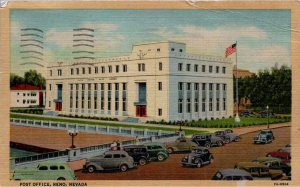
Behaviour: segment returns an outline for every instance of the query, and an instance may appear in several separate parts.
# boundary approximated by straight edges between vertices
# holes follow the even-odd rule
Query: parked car
[[[207,147],[205,148],[209,148],[213,146],[222,146],[224,145],[224,141],[219,137],[218,137],[213,134],[196,134],[192,136],[192,141],[196,143],[197,145]]]
[[[241,112],[240,115],[242,117],[247,117],[254,116],[254,113],[250,111],[243,111],[245,112]]]
[[[269,111],[270,112],[264,111],[262,112],[261,113],[260,111],[259,116],[264,118],[269,117],[273,117],[274,115],[275,114],[271,112]]]
[[[149,154],[148,154],[146,146],[142,145],[129,145],[131,146],[127,146],[123,147],[123,150],[127,152],[129,156],[133,157],[135,163],[138,163],[140,165],[146,165],[149,160]]]
[[[127,152],[123,151],[107,151],[102,155],[95,157],[87,159],[85,164],[83,168],[84,171],[89,171],[87,172],[92,173],[98,170],[102,170],[119,169],[123,172],[127,171],[129,168],[133,168],[137,165],[134,164],[134,159],[130,156],[129,156]]]
[[[262,130],[254,137],[253,142],[254,144],[259,143],[268,143],[272,142],[275,138],[272,131],[267,129],[268,130]]]
[[[214,158],[213,156],[206,147],[200,147],[191,151],[193,152],[184,157],[183,158],[181,162],[182,166],[195,166],[199,168],[206,164],[208,164],[212,163]]]
[[[280,159],[284,162],[286,163],[290,163],[291,157],[290,153],[288,152],[274,151],[275,152],[270,152],[265,155],[268,157],[275,157]]]
[[[219,137],[227,144],[231,142],[230,140],[230,136],[225,133],[227,132],[223,131],[217,131],[213,133],[215,134],[215,136]]]
[[[280,170],[287,175],[291,172],[291,166],[288,164],[282,161],[281,159],[273,157],[258,157],[257,159],[252,161],[252,162],[256,162],[266,165],[271,170]]]
[[[243,170],[237,169],[223,169],[218,171],[217,171],[215,175],[212,178],[212,180],[253,180],[253,178],[250,173],[247,172]]]
[[[181,138],[177,138],[175,142],[170,142],[165,144],[166,147],[169,154],[176,152],[179,152],[190,151],[194,149],[198,148],[198,145],[194,142],[189,139],[188,139],[184,137],[179,137]]]
[[[234,167],[238,169],[244,170],[251,174],[254,177],[263,177],[270,176],[270,174],[268,166],[265,165],[260,163],[254,162],[241,162],[237,164]]]
[[[65,163],[49,162],[41,162],[36,166],[20,168],[16,168],[13,173],[12,175],[12,179],[15,180],[75,180],[77,179],[75,175],[73,170],[68,167]]]
[[[291,180],[291,173],[285,174],[286,173],[282,173],[282,174],[271,177],[272,180]]]
[[[232,129],[228,129],[224,130],[225,134],[229,136],[231,142],[234,141],[239,141],[241,139],[239,135],[235,133],[234,133]]]
[[[163,161],[167,159],[168,157],[168,153],[166,149],[163,144],[159,143],[155,143],[157,142],[153,143],[147,143],[143,145],[146,147],[146,148],[149,155],[149,159],[150,161],[153,160]]]

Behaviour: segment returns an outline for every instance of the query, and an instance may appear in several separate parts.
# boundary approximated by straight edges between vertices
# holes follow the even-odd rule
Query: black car
[[[141,165],[143,165],[147,164],[147,163],[149,159],[149,155],[145,146],[143,145],[129,145],[131,146],[127,146],[123,147],[123,150],[127,152],[129,156],[133,157],[135,163],[137,163]]]
[[[212,146],[222,146],[224,145],[224,141],[219,137],[218,137],[213,134],[196,134],[192,136],[192,141],[199,145],[199,146],[203,146],[207,148],[210,148]]]
[[[241,112],[240,115],[241,116],[245,117],[249,117],[254,116],[254,113],[250,111],[243,111],[245,112]]]
[[[259,114],[260,117],[265,118],[270,117],[274,117],[274,113],[265,111],[261,112]]]
[[[182,166],[194,166],[199,168],[206,164],[208,164],[212,163],[214,158],[212,154],[211,154],[207,148],[203,147],[199,147],[199,148],[193,150],[192,153],[189,154],[183,158],[181,162]]]
[[[216,135],[214,136],[220,137],[226,144],[231,142],[229,134],[228,136],[225,131],[217,131],[213,133]]]

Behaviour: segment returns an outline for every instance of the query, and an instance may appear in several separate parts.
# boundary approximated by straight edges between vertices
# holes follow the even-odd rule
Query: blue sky
[[[131,54],[131,48],[132,44],[156,41],[167,40],[177,41],[187,43],[187,53],[224,56],[224,52],[227,47],[235,41],[238,41],[238,57],[239,67],[245,69],[255,72],[261,69],[272,67],[276,62],[279,66],[284,64],[290,66],[290,11],[286,10],[13,10],[11,13],[11,50],[12,72],[21,74],[32,66],[20,66],[19,64],[23,62],[20,56],[20,28],[35,27],[44,30],[44,39],[45,43],[44,56],[45,63],[52,63],[63,60],[72,58],[72,28],[87,27],[95,29],[95,57],[100,57],[127,55]]]

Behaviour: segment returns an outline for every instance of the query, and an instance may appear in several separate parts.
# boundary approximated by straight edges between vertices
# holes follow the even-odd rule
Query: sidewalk
[[[121,124],[125,126],[128,125],[135,125],[145,127],[145,128],[150,127],[158,127],[174,129],[178,129],[181,127],[178,125],[168,125],[154,124],[136,123],[132,123],[116,121],[107,121],[101,120],[87,119],[73,118],[69,117],[49,116],[32,114],[14,113],[12,114],[20,114],[29,116],[42,117],[46,117],[58,119],[66,119],[89,122],[87,121],[93,122],[97,122],[111,124]],[[246,133],[258,131],[262,129],[266,129],[268,125],[258,125],[256,126],[242,127],[232,128],[235,133],[240,134],[246,134]],[[188,127],[182,126],[183,131],[184,130],[190,130],[207,131],[211,133],[223,128],[210,128],[192,127]],[[275,128],[289,126],[291,125],[291,121],[286,123],[274,124],[270,124],[270,128]]]

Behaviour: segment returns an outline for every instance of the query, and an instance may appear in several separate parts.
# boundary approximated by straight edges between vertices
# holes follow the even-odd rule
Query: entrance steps
[[[138,118],[128,117],[124,119],[123,118],[122,122],[135,123],[139,123],[140,121]]]

